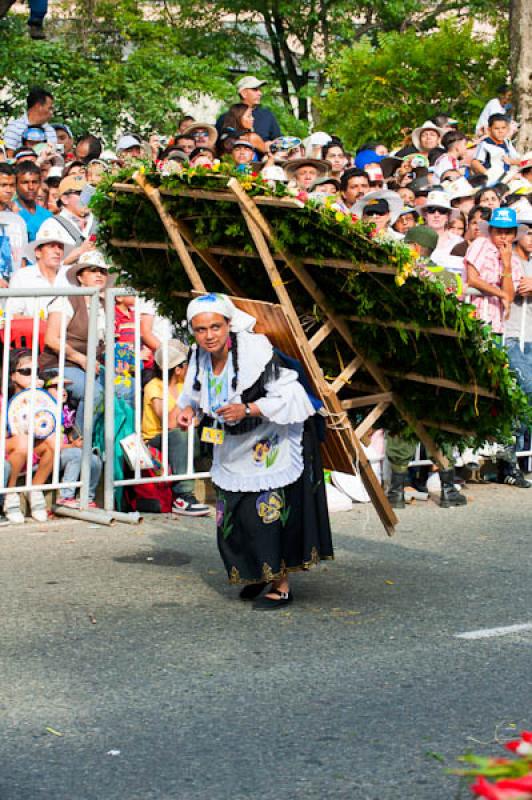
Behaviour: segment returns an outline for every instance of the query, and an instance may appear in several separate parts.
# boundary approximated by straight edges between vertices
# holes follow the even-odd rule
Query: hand
[[[160,147],[160,140],[158,134],[152,134],[149,138],[149,144],[152,154],[153,160],[157,159]]]
[[[520,280],[517,291],[520,295],[524,296],[529,295],[532,291],[532,277],[524,277]]]
[[[176,418],[177,426],[185,431],[192,424],[193,424],[195,413],[191,406],[188,406],[179,413]]]
[[[502,262],[505,268],[505,271],[511,267],[512,245],[511,241],[502,241],[499,247],[499,250],[501,257]]]
[[[0,288],[7,288],[9,287],[9,283],[2,278],[0,278]]]
[[[246,416],[245,412],[246,408],[245,404],[239,403],[232,404],[229,404],[218,409],[216,413],[225,423],[237,423],[243,419]]]
[[[501,301],[503,305],[504,313],[504,319],[506,320],[509,318],[511,309],[512,302],[508,296],[504,294],[501,298]]]

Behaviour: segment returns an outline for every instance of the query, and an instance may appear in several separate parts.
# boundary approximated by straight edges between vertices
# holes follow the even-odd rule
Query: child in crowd
[[[11,470],[7,484],[7,488],[16,487],[18,479],[25,467],[32,469],[27,465],[28,445],[28,437],[26,433],[10,433],[6,440],[6,457],[10,464]],[[30,350],[20,350],[14,352],[10,367],[10,381],[9,396],[10,400],[23,391],[31,388],[32,359]],[[50,438],[42,439],[35,438],[33,450],[34,459],[39,461],[31,483],[35,485],[45,484],[50,476],[53,466],[53,443]],[[5,516],[11,523],[24,523],[24,518],[20,505],[20,497],[18,493],[6,494],[4,505]],[[43,492],[39,490],[32,490],[29,494],[29,500],[32,518],[39,522],[45,522],[48,516]],[[39,389],[43,385],[41,380],[37,379],[35,388]]]
[[[171,473],[177,475],[185,473],[187,466],[187,454],[188,432],[177,427],[177,418],[180,410],[176,402],[182,391],[187,369],[188,347],[181,341],[175,339],[168,341],[168,460]],[[163,387],[163,350],[161,346],[155,353],[155,377],[145,386],[142,425],[142,435],[147,445],[162,451]],[[174,501],[172,508],[172,513],[190,516],[201,516],[209,513],[209,507],[198,502],[193,493],[194,483],[193,479],[173,482]]]
[[[75,410],[68,405],[68,396],[66,388],[63,388],[62,423],[63,433],[61,441],[60,466],[62,474],[62,483],[74,483],[80,480],[83,439],[75,423]],[[89,508],[96,508],[95,497],[102,470],[102,460],[96,453],[92,453],[89,488]],[[57,505],[79,508],[79,503],[76,499],[76,488],[61,488],[58,493]],[[44,387],[53,398],[57,401],[58,393],[59,377],[57,372],[47,371]],[[65,379],[63,383],[65,387],[72,383],[70,380]],[[51,438],[55,444],[55,438],[52,434]]]
[[[502,114],[493,114],[489,117],[488,126],[488,136],[480,142],[471,165],[475,173],[498,179],[502,173],[508,172],[511,165],[519,165],[520,159],[516,150],[509,139],[510,125],[506,116]]]

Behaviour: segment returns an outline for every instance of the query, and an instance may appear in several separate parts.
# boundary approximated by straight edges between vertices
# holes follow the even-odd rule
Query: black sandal
[[[291,591],[283,592],[277,589],[273,589],[268,592],[268,594],[274,594],[278,596],[276,599],[265,596],[257,600],[254,604],[254,609],[259,610],[272,610],[283,607],[292,602],[294,598]]]
[[[249,601],[254,600],[260,595],[269,584],[268,582],[257,582],[259,583],[248,584],[242,588],[239,595],[241,600],[245,601]]]

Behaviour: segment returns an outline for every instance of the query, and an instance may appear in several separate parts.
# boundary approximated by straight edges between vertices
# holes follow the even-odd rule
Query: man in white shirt
[[[488,121],[490,116],[494,114],[502,114],[507,115],[508,111],[508,106],[511,102],[512,96],[511,86],[502,85],[497,88],[497,97],[490,99],[482,110],[477,122],[475,132],[477,136],[482,136],[488,134]]]
[[[27,97],[27,111],[22,117],[9,121],[4,134],[4,140],[7,158],[12,158],[15,151],[22,146],[22,134],[29,127],[35,126],[42,127],[46,134],[47,142],[57,145],[57,137],[54,128],[48,124],[53,114],[53,97],[51,93],[39,86],[31,89]]]
[[[47,229],[47,225],[51,224],[51,220],[43,224],[39,230],[36,239],[26,247],[24,254],[27,259],[33,261],[34,265],[19,270],[11,277],[9,288],[14,290],[21,289],[51,289],[56,281],[58,271],[65,256],[69,254],[73,248],[64,238]],[[13,318],[32,318],[36,307],[41,317],[46,318],[48,314],[48,306],[53,299],[52,292],[50,296],[38,297],[9,297],[6,306],[6,313]]]
[[[12,203],[15,193],[15,174],[12,166],[6,163],[0,163],[0,241],[3,236],[7,237],[8,243],[7,250],[3,249],[0,242],[0,288],[6,288],[11,275],[21,267],[22,263],[23,251],[28,242],[27,231],[24,220],[12,210]]]

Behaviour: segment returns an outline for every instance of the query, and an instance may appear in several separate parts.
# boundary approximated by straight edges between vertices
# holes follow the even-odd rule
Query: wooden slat
[[[328,321],[318,329],[309,340],[309,344],[310,348],[314,351],[327,337],[334,329],[334,325],[329,321]]]
[[[459,427],[454,425],[450,423],[443,423],[437,422],[430,420],[422,420],[423,425],[431,428],[444,430],[461,435],[466,436],[471,436],[471,430]]]
[[[385,402],[389,403],[393,401],[393,392],[385,392],[372,395],[368,395],[356,398],[349,399],[341,401],[342,408],[346,409],[346,410],[358,408],[370,405],[374,405]]]
[[[421,327],[415,324],[411,323],[395,321],[384,321],[374,317],[368,316],[363,316],[347,315],[346,319],[357,322],[395,329],[411,330],[423,334],[439,335],[454,338],[459,338],[458,332],[453,329],[442,327]]]
[[[496,399],[497,395],[491,391],[473,384],[461,384],[451,380],[439,377],[432,377],[412,372],[404,373],[394,370],[384,369],[383,371],[388,375],[401,379],[440,387],[490,398]]]
[[[177,253],[185,270],[193,288],[200,291],[206,291],[205,287],[175,221],[165,209],[160,197],[159,191],[148,182],[144,174],[137,172],[133,176],[138,185],[139,190],[143,192],[149,199],[155,207]]]
[[[192,197],[192,198],[234,203],[238,201],[232,193],[224,191],[224,187],[218,190],[188,189],[184,187],[180,187],[178,191],[173,191],[166,189],[159,189],[160,195],[176,198],[180,196]],[[265,196],[253,198],[258,205],[271,206],[281,208],[303,208],[305,204],[295,198],[278,198]],[[142,194],[138,187],[133,184],[123,183],[118,182],[113,185],[113,189],[127,193],[136,194]]]
[[[350,379],[363,364],[363,360],[361,356],[357,355],[332,382],[330,385],[332,390],[336,393],[343,388],[345,384],[349,382]]]
[[[390,405],[389,401],[378,404],[364,419],[355,430],[355,435],[360,439],[369,431]]]

